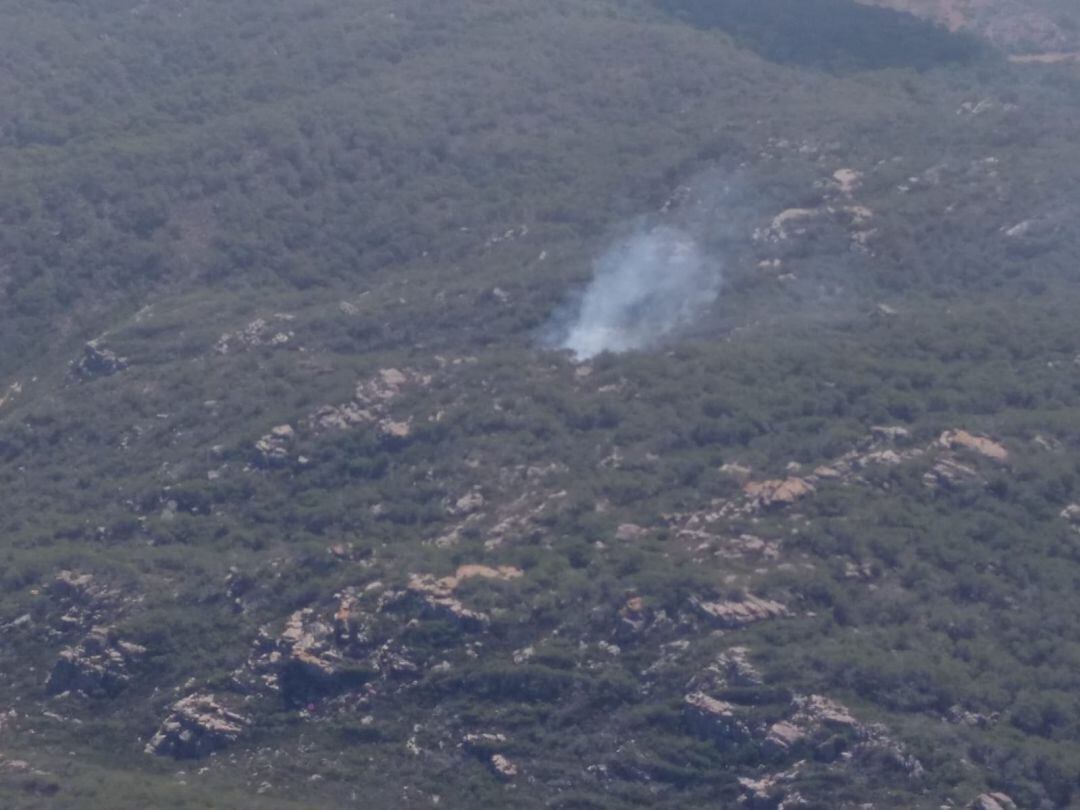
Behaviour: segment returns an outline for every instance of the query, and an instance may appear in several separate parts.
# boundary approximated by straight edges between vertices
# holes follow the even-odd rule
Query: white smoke
[[[615,244],[596,263],[594,277],[567,321],[561,318],[554,328],[556,346],[571,351],[578,360],[584,360],[606,351],[617,352],[645,349],[698,318],[718,297],[721,279],[720,267],[707,257],[697,241],[686,232],[670,226],[658,226],[637,233]]]

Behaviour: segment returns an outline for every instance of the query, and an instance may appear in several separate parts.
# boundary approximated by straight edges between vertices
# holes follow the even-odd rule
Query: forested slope
[[[1080,349],[1077,345],[1077,67],[1011,63],[990,43],[890,11],[845,2],[487,1],[8,3],[0,30],[0,168],[0,805],[22,808],[450,806],[597,807],[940,807],[1003,791],[1020,807],[1068,807],[1080,789],[1077,704]],[[548,340],[614,243],[658,229],[689,233],[719,271],[719,294],[701,316],[643,350],[578,360]]]

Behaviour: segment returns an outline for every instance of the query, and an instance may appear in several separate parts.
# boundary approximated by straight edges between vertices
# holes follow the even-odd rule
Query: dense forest
[[[1077,338],[1080,70],[1074,61],[1011,62],[991,38],[848,0],[471,0],[10,2],[0,13],[0,168],[0,806],[15,808],[563,807],[1070,807],[1080,799],[1080,350]],[[672,329],[633,349],[578,357],[549,335],[595,291],[606,267],[660,233],[699,271]],[[626,317],[641,320],[658,297],[632,299]]]

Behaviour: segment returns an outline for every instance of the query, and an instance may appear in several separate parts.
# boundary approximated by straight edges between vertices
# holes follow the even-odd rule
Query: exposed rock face
[[[937,461],[932,468],[923,475],[923,484],[931,489],[953,489],[967,484],[980,482],[981,478],[975,469],[950,458],[942,458]]]
[[[501,566],[496,568],[480,565],[464,565],[459,567],[454,575],[437,579],[432,575],[411,575],[407,587],[410,592],[420,595],[428,607],[468,627],[478,627],[486,625],[490,618],[484,613],[466,608],[454,595],[455,591],[464,580],[478,577],[486,579],[509,580],[520,578],[523,574],[522,570],[509,566]]]
[[[738,716],[736,707],[729,703],[711,697],[702,692],[694,692],[684,696],[684,712],[688,725],[696,733],[709,738],[720,744],[739,742],[748,739],[750,735],[749,729]]]
[[[85,344],[82,357],[72,363],[72,371],[76,377],[85,380],[112,375],[128,368],[128,360],[112,351],[103,347],[100,340],[93,340]]]
[[[356,589],[349,588],[337,596],[337,608],[321,613],[310,607],[297,611],[290,616],[280,634],[275,637],[265,629],[261,630],[248,662],[234,673],[234,681],[246,690],[268,690],[279,694],[287,705],[298,706],[362,687],[381,675],[396,674],[405,667],[414,673],[417,667],[391,648],[389,643],[379,645],[370,638],[369,617],[359,609]]]
[[[727,682],[734,686],[741,687],[751,687],[763,685],[764,681],[761,674],[748,659],[749,650],[744,647],[733,647],[718,657],[716,664],[721,669]]]
[[[805,697],[796,697],[794,703],[798,710],[792,719],[796,724],[806,729],[824,726],[837,728],[856,729],[860,724],[847,708],[841,704],[818,694]]]
[[[279,664],[281,690],[289,703],[301,702],[316,694],[325,693],[334,690],[343,662],[342,656],[336,647],[337,634],[334,626],[319,620],[312,609],[308,608],[292,614],[279,638],[274,663]],[[350,633],[348,604],[343,606],[338,613],[343,616],[339,625],[344,633]]]
[[[216,751],[236,740],[250,723],[249,719],[224,707],[211,694],[193,694],[172,705],[171,712],[145,749],[147,753],[184,758],[196,758]]]
[[[52,695],[68,691],[78,691],[91,696],[115,696],[130,682],[130,668],[145,655],[146,649],[142,646],[120,640],[112,628],[94,627],[78,646],[63,650],[54,666],[46,683],[47,692]]]
[[[734,628],[765,620],[783,617],[790,615],[787,607],[778,602],[758,597],[747,593],[741,601],[709,602],[694,598],[691,603],[710,620],[723,627]]]
[[[765,738],[763,746],[766,750],[772,750],[785,753],[806,737],[806,732],[801,728],[793,723],[786,721],[780,721],[771,726]]]
[[[753,508],[765,510],[789,506],[815,492],[814,486],[804,479],[796,477],[792,477],[787,479],[748,483],[744,488],[744,492],[750,500]]]
[[[971,805],[972,810],[1014,810],[1017,806],[1013,800],[1007,795],[999,792],[983,794],[976,798]]]
[[[970,450],[999,463],[1005,463],[1009,457],[1008,451],[1000,444],[985,437],[976,436],[964,430],[944,431],[938,440],[938,445],[947,449],[965,449]]]

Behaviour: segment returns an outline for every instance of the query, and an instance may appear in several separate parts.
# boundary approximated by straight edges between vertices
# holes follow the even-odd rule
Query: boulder
[[[986,793],[977,797],[970,806],[972,810],[1014,810],[1018,807],[1013,800],[1007,795],[999,792],[993,793]]]
[[[1005,463],[1009,457],[1008,451],[1000,444],[988,438],[974,435],[964,430],[947,430],[941,434],[937,442],[939,446],[948,449],[966,449],[977,453],[998,463]]]
[[[493,754],[490,761],[491,767],[496,775],[505,780],[509,780],[517,776],[519,772],[518,766],[502,754]]]
[[[644,599],[638,596],[633,596],[627,600],[618,613],[619,620],[616,630],[616,635],[625,638],[641,632],[647,625],[650,619],[650,614],[646,606]]]
[[[271,466],[281,465],[287,458],[290,445],[295,437],[295,430],[288,424],[273,427],[270,432],[261,437],[255,444],[255,449],[259,455],[259,459],[264,465]]]
[[[780,753],[786,753],[807,736],[804,729],[788,721],[779,721],[770,727],[763,744],[764,750]]]
[[[457,499],[448,510],[449,514],[457,516],[467,516],[475,513],[482,509],[485,503],[484,495],[477,491],[472,491]]]
[[[496,776],[504,780],[509,780],[519,775],[519,769],[516,764],[497,750],[506,744],[507,738],[502,733],[472,733],[464,736],[459,746],[465,752],[481,760],[486,762]]]
[[[647,529],[632,523],[625,523],[618,526],[615,533],[615,539],[623,542],[634,541],[640,539],[647,534]]]
[[[744,487],[744,492],[750,500],[753,509],[766,510],[785,507],[791,505],[815,492],[814,486],[805,479],[797,477],[790,477],[782,480],[772,480],[748,483]]]
[[[178,758],[197,758],[216,751],[233,742],[241,735],[250,723],[248,718],[221,705],[213,695],[197,693],[182,699],[172,706],[170,713],[157,732],[145,747],[147,753],[172,756]]]
[[[82,357],[72,363],[72,370],[76,377],[85,380],[112,375],[128,368],[128,360],[103,347],[98,339],[85,344]]]
[[[389,439],[404,439],[409,437],[412,432],[412,427],[410,421],[397,421],[390,419],[385,419],[379,422],[379,431],[382,436]]]

